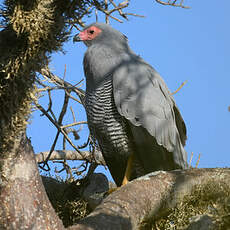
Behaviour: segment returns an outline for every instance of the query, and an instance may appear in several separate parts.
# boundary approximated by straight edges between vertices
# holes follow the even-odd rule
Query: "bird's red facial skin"
[[[79,33],[79,36],[83,42],[84,41],[92,40],[100,34],[103,31],[97,27],[93,26],[91,26],[91,27]]]

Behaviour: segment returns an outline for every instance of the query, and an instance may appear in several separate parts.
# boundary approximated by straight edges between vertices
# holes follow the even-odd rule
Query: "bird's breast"
[[[88,123],[90,130],[93,133],[100,143],[104,138],[105,140],[112,145],[115,150],[116,148],[118,153],[121,149],[123,153],[124,152],[128,152],[129,146],[128,142],[129,142],[128,135],[127,124],[125,120],[119,113],[117,109],[114,101],[113,92],[112,78],[108,77],[101,86],[95,89],[86,89],[86,108]]]
[[[100,129],[99,125],[104,127],[106,123],[107,123],[111,120],[108,118],[116,116],[117,111],[116,110],[115,104],[113,98],[113,93],[112,80],[110,76],[106,78],[98,85],[93,85],[96,87],[90,87],[88,83],[87,85],[86,92],[86,110],[88,118],[90,125],[92,125],[96,126]]]

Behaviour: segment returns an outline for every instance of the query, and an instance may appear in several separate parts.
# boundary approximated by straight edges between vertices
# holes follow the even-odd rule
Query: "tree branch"
[[[177,0],[169,0],[165,2],[166,1],[158,0],[154,0],[158,3],[164,5],[178,7],[187,9],[191,9],[190,8],[189,6],[184,6],[183,3],[184,0],[181,0],[179,4],[175,4],[177,3]]]
[[[164,216],[167,211],[183,201],[185,196],[191,195],[196,187],[203,186],[210,184],[217,184],[220,186],[223,184],[230,186],[230,168],[225,168],[223,169],[200,169],[176,170],[169,172],[162,171],[151,173],[143,177],[137,179],[120,188],[107,197],[91,214],[79,222],[80,223],[67,229],[72,230],[104,230],[123,229],[127,230],[135,229],[139,229],[141,221],[151,218],[159,218],[160,216]]]
[[[103,165],[105,166],[106,164],[102,155],[101,151],[97,150],[96,149],[94,153],[87,151],[81,151],[81,153],[80,155],[77,151],[67,150],[54,150],[51,155],[49,159],[50,160],[80,160],[92,162],[96,163],[99,165]],[[48,150],[47,152],[41,152],[35,155],[37,163],[41,163],[45,161],[49,154]]]
[[[80,98],[81,102],[83,105],[84,107],[85,91],[73,85],[66,81],[65,81],[57,76],[50,72],[48,67],[45,68],[42,68],[40,71],[41,74],[49,79],[54,83],[59,86],[72,91],[77,94],[78,97]]]

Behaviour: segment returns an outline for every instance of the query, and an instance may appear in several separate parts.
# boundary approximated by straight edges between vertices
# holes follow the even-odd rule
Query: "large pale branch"
[[[79,152],[70,150],[56,150],[54,151],[53,151],[49,159],[50,160],[85,160],[91,162],[97,163],[99,165],[106,165],[106,164],[102,155],[101,151],[96,150],[94,153],[87,151],[81,151],[81,155]],[[41,163],[45,161],[47,158],[49,154],[49,152],[41,152],[37,154],[35,154],[37,163]]]
[[[127,184],[111,194],[87,217],[80,221],[78,225],[67,228],[71,230],[98,230],[105,230],[126,229],[124,230],[138,229],[139,224],[146,218],[154,217],[158,217],[170,208],[174,207],[177,203],[181,202],[184,196],[190,195],[193,188],[198,185],[204,186],[208,183],[215,183],[222,184],[220,183],[230,184],[230,169],[225,168],[223,169],[191,169],[182,171],[178,170],[167,172],[162,171],[149,174],[145,176]]]

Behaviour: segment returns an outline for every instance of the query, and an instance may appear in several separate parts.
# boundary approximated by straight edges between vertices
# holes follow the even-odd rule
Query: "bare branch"
[[[82,121],[80,122],[76,122],[66,125],[61,126],[60,128],[64,129],[67,128],[78,125],[87,124],[87,121]]]
[[[57,76],[51,73],[48,67],[40,70],[41,75],[50,83],[55,85],[55,87],[46,86],[43,82],[41,86],[46,88],[49,94],[49,103],[48,110],[46,110],[40,105],[36,101],[34,102],[38,109],[54,124],[57,129],[57,133],[53,144],[48,155],[44,155],[47,157],[43,162],[48,168],[47,162],[49,158],[53,160],[60,159],[60,153],[58,157],[53,155],[56,143],[60,133],[64,134],[63,135],[63,151],[66,151],[66,141],[68,141],[70,145],[74,148],[78,155],[74,158],[78,160],[80,154],[80,160],[85,160],[84,169],[80,171],[77,171],[78,175],[79,175],[87,169],[87,162],[97,162],[94,160],[94,152],[97,150],[94,146],[96,142],[88,141],[84,147],[89,146],[90,151],[87,153],[90,153],[90,158],[84,154],[82,155],[78,147],[74,145],[68,135],[71,133],[73,134],[75,140],[81,139],[78,133],[82,130],[82,126],[77,130],[69,127],[78,125],[87,124],[87,122],[83,121],[77,122],[73,109],[70,107],[71,112],[73,117],[73,124],[62,125],[62,121],[66,113],[69,99],[73,99],[73,100],[77,101],[84,106],[84,100],[85,94],[84,90],[80,89],[83,79],[78,82],[77,84],[73,85],[69,83]],[[52,115],[52,100],[50,91],[54,89],[60,89],[65,91],[65,99],[58,119],[54,119],[48,114],[51,113]],[[67,163],[65,157],[62,163],[63,167],[61,171],[65,170],[68,176],[72,177],[72,170],[70,174],[70,168]],[[71,95],[71,91],[72,92],[76,93],[80,100],[79,100]],[[64,77],[66,74],[66,68],[65,66]],[[43,165],[43,169],[46,170]],[[42,166],[39,165],[40,169]]]
[[[60,127],[62,125],[62,121],[67,110],[68,100],[69,102],[69,96],[68,98],[67,94],[65,94],[64,101],[61,112],[58,119],[57,124]],[[50,150],[50,152],[45,161],[45,163],[49,160],[49,156],[50,157],[52,153],[55,148],[60,132],[63,129],[59,128],[56,135],[55,139]],[[52,111],[51,107],[50,106],[49,110]],[[50,96],[50,100],[52,103],[52,100]],[[52,113],[53,115],[53,112]]]
[[[177,0],[169,0],[165,2],[166,1],[158,0],[154,0],[158,3],[164,5],[172,6],[177,7],[188,9],[190,9],[190,7],[188,6],[184,6],[183,4],[183,0],[181,0],[179,4],[175,4],[177,3]]]
[[[85,94],[84,90],[81,89],[67,82],[55,75],[49,71],[48,67],[46,68],[42,68],[40,71],[40,73],[44,76],[49,79],[57,85],[66,89],[70,90],[78,95],[84,107],[84,102]]]
[[[36,106],[41,112],[45,114],[48,119],[53,123],[58,130],[60,130],[60,131],[65,137],[71,146],[80,154],[82,153],[78,150],[78,149],[72,142],[65,132],[52,118],[46,111],[43,107],[36,102],[34,100],[34,102]]]
[[[46,91],[48,92],[48,96],[49,100],[48,109],[46,111],[51,113],[52,117],[54,118],[55,122],[57,121],[56,117],[51,108],[52,108],[53,102],[52,104],[51,90],[49,89]]]
[[[192,151],[190,158],[188,166],[189,164],[189,168],[191,168],[192,158],[193,160],[193,155],[194,153]]]
[[[125,15],[128,15],[138,17],[144,18],[146,16],[137,14],[131,13],[125,13]]]
[[[196,163],[195,169],[196,168],[197,168],[200,160],[201,154],[199,154],[198,159]]]
[[[96,149],[94,153],[92,153],[88,151],[81,151],[81,154],[78,153],[80,152],[68,150],[54,150],[52,153],[52,154],[49,159],[50,160],[76,160],[85,161],[85,160],[89,162],[98,164],[99,165],[103,165],[105,166],[106,164],[102,155],[101,151],[97,150]],[[41,152],[35,155],[37,163],[41,163],[45,161],[49,153],[50,152]]]
[[[109,9],[109,7],[108,0],[104,0],[104,5],[98,4],[100,3],[96,0],[93,0],[94,4],[94,5],[96,8],[96,10],[100,11],[105,14],[105,19],[106,23],[109,23],[109,18],[111,18],[121,23],[123,23],[123,21],[113,15],[112,14],[116,12],[123,18],[127,20],[128,20],[128,15],[140,17],[144,17],[142,16],[137,14],[131,13],[125,13],[122,11],[123,9],[128,7],[129,5],[129,1],[127,0],[124,1],[119,3],[118,5],[115,4],[113,0],[109,0],[113,7],[114,8]],[[97,19],[97,12],[95,12],[96,16]]]
[[[72,114],[73,120],[76,124],[76,118],[74,112],[72,108],[72,105],[70,108]]]

